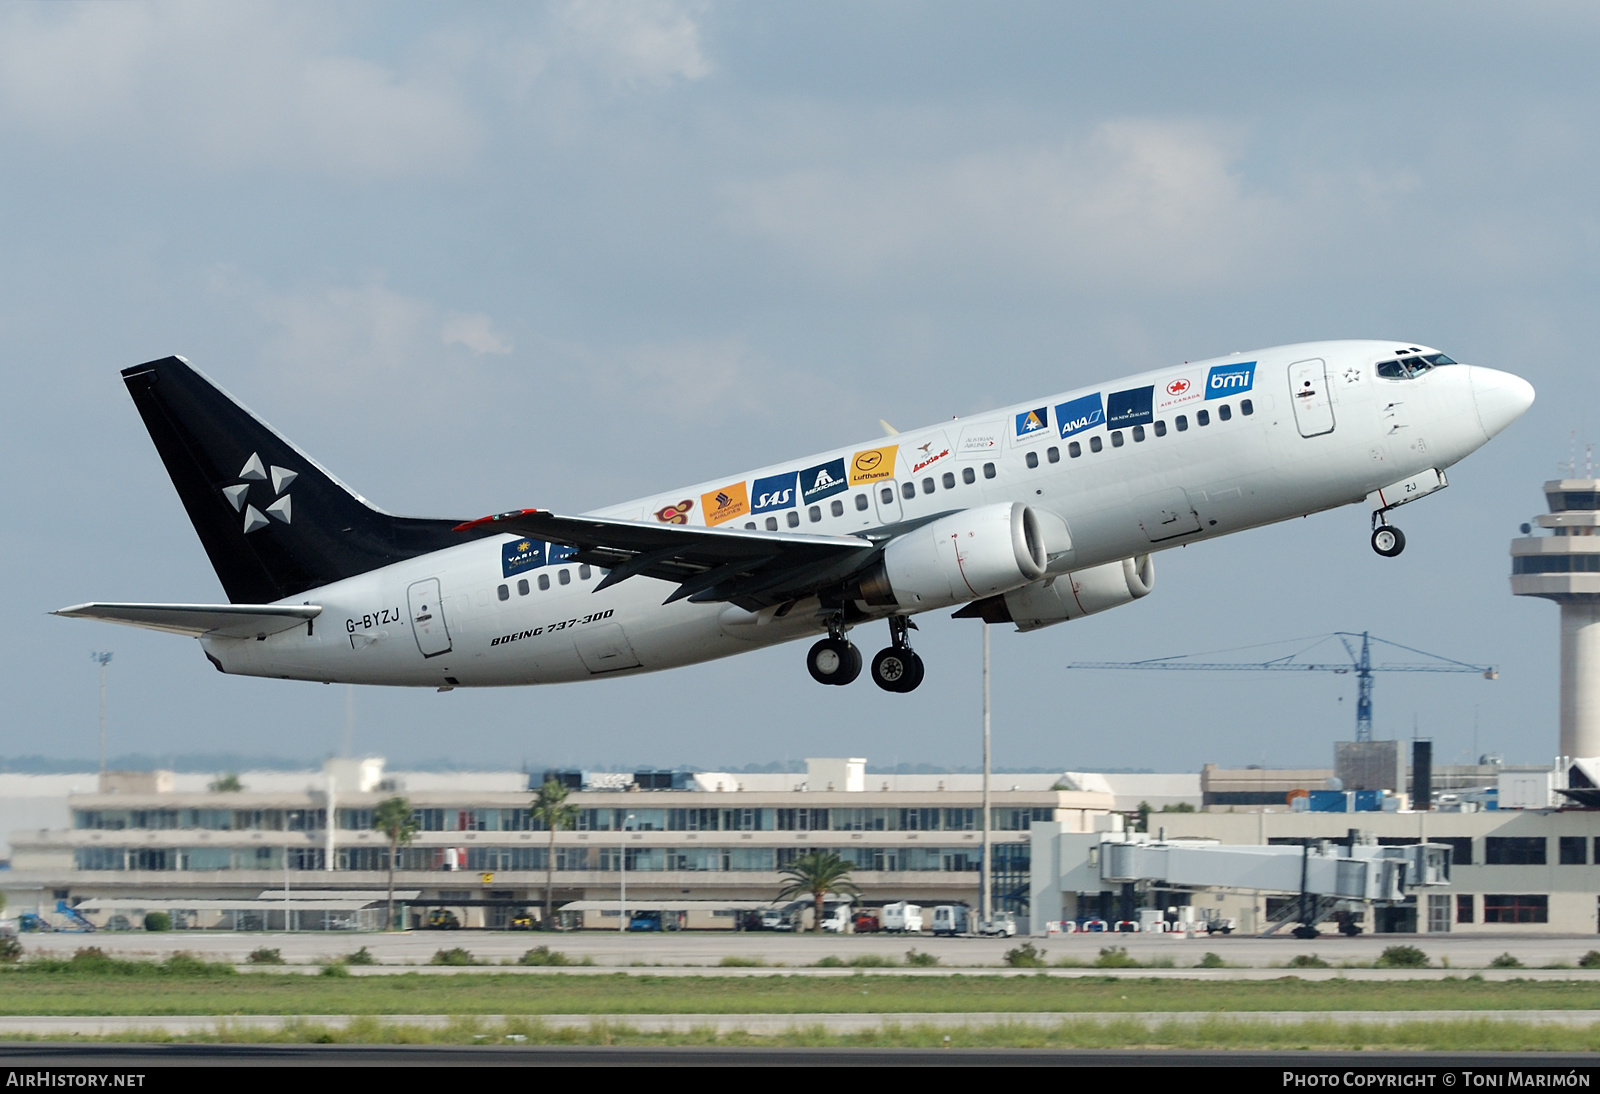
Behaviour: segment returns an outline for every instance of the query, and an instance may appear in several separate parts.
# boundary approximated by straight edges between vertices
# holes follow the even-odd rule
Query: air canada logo
[[[285,490],[298,477],[298,473],[275,465],[265,466],[258,453],[252,453],[239,474],[240,482],[222,489],[222,493],[234,510],[243,514],[243,533],[248,534],[268,526],[270,518],[289,525],[292,518],[292,498]],[[272,500],[268,502],[257,492],[257,496],[266,503],[260,508],[251,503],[251,492],[254,483],[270,484]]]
[[[1188,393],[1192,385],[1188,379],[1184,378],[1180,378],[1173,381],[1166,385],[1166,390],[1169,395],[1176,397],[1180,397]]]
[[[672,505],[668,505],[654,512],[654,518],[661,522],[671,524],[684,525],[688,523],[688,513],[694,508],[694,501],[686,499]]]

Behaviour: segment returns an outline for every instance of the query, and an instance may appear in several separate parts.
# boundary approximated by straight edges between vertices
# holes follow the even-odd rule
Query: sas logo
[[[844,491],[848,488],[844,460],[840,458],[827,463],[802,470],[799,474],[799,486],[801,493],[801,503],[808,505]]]
[[[505,543],[502,549],[502,576],[508,578],[519,572],[545,565],[546,546],[544,542],[524,539]]]
[[[913,458],[912,474],[919,473],[950,454],[950,450],[943,444],[942,439],[928,442],[915,447],[916,454]]]
[[[1055,406],[1055,412],[1061,438],[1064,438],[1105,423],[1105,415],[1102,405],[1101,393],[1097,393],[1083,397]]]
[[[654,512],[655,519],[663,523],[683,525],[688,523],[688,513],[694,508],[693,500],[685,499],[673,505],[666,506]]]
[[[750,510],[746,484],[742,481],[703,495],[701,501],[707,527],[714,526],[748,514]]]
[[[1153,419],[1153,386],[1112,393],[1106,398],[1106,421],[1109,429],[1150,423]]]
[[[1233,364],[1214,366],[1208,374],[1205,396],[1206,400],[1221,398],[1250,391],[1253,386],[1253,374],[1257,362],[1253,361]]]
[[[879,448],[861,451],[854,454],[851,461],[849,479],[849,485],[854,486],[894,478],[894,462],[899,445],[893,445]]]
[[[1019,438],[1043,433],[1047,430],[1048,408],[1042,407],[1015,415],[1015,436]]]
[[[769,511],[794,508],[796,504],[796,473],[791,472],[786,474],[756,480],[753,487],[754,502],[751,508],[751,513],[760,513]]]

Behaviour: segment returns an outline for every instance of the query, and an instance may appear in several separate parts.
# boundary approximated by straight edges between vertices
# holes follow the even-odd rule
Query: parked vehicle
[[[759,913],[759,925],[757,929],[777,931],[792,931],[796,929],[793,921],[786,912],[780,909],[766,909]]]
[[[861,909],[854,914],[853,927],[855,933],[876,933],[882,929],[879,912],[875,909]]]
[[[852,919],[851,906],[848,902],[842,902],[835,904],[824,904],[824,916],[821,926],[822,931],[844,934],[849,932]]]
[[[450,930],[460,929],[460,920],[450,909],[437,908],[429,911],[425,924],[425,929]]]
[[[663,930],[663,914],[659,911],[638,911],[632,913],[627,930],[631,932],[659,932]]]
[[[1014,914],[1010,912],[995,912],[990,919],[980,921],[977,928],[977,933],[982,936],[993,937],[1014,937],[1017,933],[1017,927]]]
[[[509,923],[509,930],[535,930],[537,926],[537,921],[531,913],[524,911],[511,919]]]
[[[884,906],[880,913],[881,930],[897,933],[920,933],[923,928],[922,910],[920,906],[904,902],[898,902]]]
[[[947,937],[968,932],[970,928],[970,915],[967,905],[937,905],[933,910],[931,929],[934,935]]]

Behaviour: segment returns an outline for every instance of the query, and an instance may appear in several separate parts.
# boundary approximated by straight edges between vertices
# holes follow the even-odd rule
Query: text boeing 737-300
[[[872,679],[887,691],[910,692],[923,680],[923,663],[906,641],[911,616],[934,609],[1031,630],[1124,604],[1150,593],[1156,551],[1362,501],[1371,509],[1373,550],[1397,556],[1406,542],[1388,514],[1447,485],[1445,471],[1523,415],[1535,397],[1529,383],[1503,371],[1459,364],[1434,349],[1385,341],[1337,341],[1284,346],[1173,367],[658,494],[574,517],[529,508],[469,521],[397,517],[372,506],[178,357],[149,362],[122,374],[229,599],[230,604],[88,603],[56,612],[196,636],[214,666],[225,673],[331,682],[442,687],[540,684],[667,669],[821,633],[806,661],[819,683],[850,684],[863,666],[850,629],[886,619],[891,642],[871,660]]]

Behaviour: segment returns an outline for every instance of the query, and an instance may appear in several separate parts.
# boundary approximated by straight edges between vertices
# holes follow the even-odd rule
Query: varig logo
[[[655,519],[664,523],[683,525],[688,523],[688,513],[694,508],[694,501],[686,499],[673,505],[666,506],[654,512]]]
[[[917,446],[918,455],[913,459],[912,474],[918,473],[950,454],[950,450],[936,442],[930,442]]]
[[[1055,412],[1061,437],[1064,438],[1105,423],[1105,417],[1101,393],[1092,394],[1055,406]]]
[[[1253,386],[1253,374],[1257,361],[1214,366],[1208,374],[1205,396],[1206,400],[1217,399],[1250,391]]]
[[[750,510],[746,485],[742,481],[703,495],[701,501],[707,526],[714,526],[747,514]]]
[[[894,466],[898,445],[893,445],[880,448],[860,451],[853,455],[850,468],[849,484],[853,486],[892,478],[894,474]]]
[[[508,578],[521,571],[545,565],[545,542],[524,539],[505,543],[502,549],[502,575]]]

